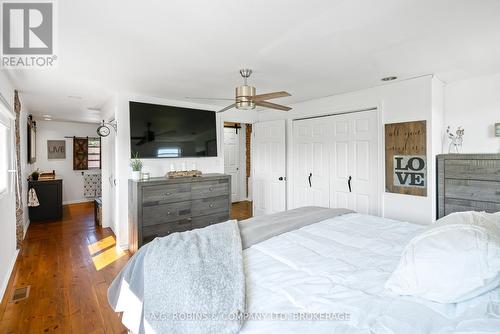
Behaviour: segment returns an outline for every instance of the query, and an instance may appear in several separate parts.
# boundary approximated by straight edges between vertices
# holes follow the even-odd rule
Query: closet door
[[[294,207],[309,206],[309,205],[329,207],[329,145],[328,120],[320,119],[299,120],[293,122],[293,140],[294,146],[293,150],[294,160]]]
[[[258,122],[253,125],[252,154],[253,182],[253,215],[257,216],[279,212],[286,210],[286,124],[285,120],[276,120],[274,121]]]
[[[378,176],[378,119],[376,111],[368,111],[334,116],[331,124],[332,142],[331,167],[332,175],[330,186],[330,207],[343,207],[367,214],[379,215]]]

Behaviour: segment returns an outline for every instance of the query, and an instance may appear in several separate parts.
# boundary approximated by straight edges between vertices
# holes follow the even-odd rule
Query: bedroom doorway
[[[223,137],[224,135],[224,172],[231,176],[231,190],[232,212],[232,218],[240,220],[246,219],[252,217],[252,197],[250,183],[251,185],[251,149],[250,151],[251,140],[252,124],[241,123],[237,122],[224,122]]]

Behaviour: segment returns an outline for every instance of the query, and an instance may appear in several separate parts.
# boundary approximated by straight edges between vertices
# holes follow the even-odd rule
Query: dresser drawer
[[[191,219],[183,219],[178,221],[161,224],[147,226],[143,227],[142,233],[143,241],[144,243],[148,242],[152,240],[156,237],[161,237],[166,236],[172,233],[179,232],[183,232],[192,229]]]
[[[223,213],[218,213],[210,215],[201,216],[195,217],[192,218],[192,227],[193,229],[206,227],[207,226],[219,223],[224,222],[230,219],[230,218],[227,212],[221,212]]]
[[[214,180],[216,181],[211,181],[197,182],[193,183],[191,187],[192,193],[192,199],[200,199],[210,197],[216,197],[225,195],[229,194],[229,185],[228,180]]]
[[[158,203],[179,202],[186,201],[191,199],[191,184],[187,183],[180,184],[175,184],[167,186],[163,185],[143,187],[142,201],[144,203]]]
[[[143,226],[147,226],[170,222],[177,221],[184,218],[189,218],[191,215],[191,202],[190,201],[186,202],[183,202],[164,204],[149,206],[143,206]]]
[[[219,212],[229,211],[229,200],[228,196],[221,196],[219,197],[214,197],[202,199],[192,200],[192,216],[194,217],[207,215]]]

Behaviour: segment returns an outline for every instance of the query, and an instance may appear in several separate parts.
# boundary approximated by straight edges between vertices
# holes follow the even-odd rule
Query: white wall
[[[130,144],[130,133],[129,102],[132,101],[155,104],[212,110],[218,110],[212,106],[138,95],[126,93],[120,93],[107,103],[103,111],[103,116],[105,120],[115,119],[118,125],[114,147],[115,157],[115,166],[116,186],[114,190],[116,196],[114,209],[108,207],[109,203],[104,205],[103,210],[113,210],[111,219],[108,213],[104,213],[104,218],[117,223],[104,222],[105,226],[111,226],[117,238],[119,247],[128,248],[128,180],[131,176],[130,159],[131,155]],[[149,172],[152,177],[162,177],[168,172],[172,163],[179,169],[183,162],[190,167],[194,162],[198,169],[205,173],[224,173],[222,128],[224,120],[251,123],[255,122],[257,114],[253,112],[235,111],[230,111],[223,114],[219,114],[216,119],[217,125],[218,157],[201,158],[143,159],[143,172]],[[104,175],[109,175],[112,171],[106,171]],[[108,198],[112,198],[111,194]]]
[[[87,137],[97,137],[96,129],[98,125],[89,123],[64,122],[37,120],[36,159],[34,166],[42,171],[50,171],[55,170],[57,178],[63,178],[63,204],[79,203],[93,200],[84,197],[83,182],[83,177],[82,173],[100,173],[100,170],[77,171],[73,170],[73,142],[72,138],[63,138],[66,136]],[[47,155],[47,140],[66,140],[66,159],[48,160]]]
[[[436,139],[442,131],[442,126],[439,119],[443,112],[440,108],[442,96],[442,84],[430,75],[418,78],[339,95],[332,96],[293,105],[293,109],[287,113],[272,111],[260,113],[259,121],[278,119],[287,119],[287,158],[287,171],[288,203],[292,203],[292,173],[291,146],[292,120],[299,117],[331,114],[377,107],[380,113],[381,125],[381,145],[379,153],[380,169],[380,181],[382,212],[384,217],[424,224],[429,224],[435,220],[435,206],[436,192],[434,179],[435,169],[435,155],[441,152],[441,145],[436,145]],[[383,129],[382,124],[419,120],[427,120],[427,159],[429,178],[427,197],[421,197],[384,192],[384,169],[385,153],[383,147]]]
[[[10,182],[11,189],[9,194],[0,201],[0,211],[2,215],[0,226],[0,298],[3,298],[4,293],[17,256],[16,245],[16,228],[15,205],[15,193],[12,187],[12,182]],[[13,114],[14,89],[10,82],[6,76],[4,71],[0,71],[0,92],[2,95],[10,105],[9,111]],[[12,131],[14,131],[14,122],[12,122]]]
[[[494,123],[500,123],[500,74],[485,76],[453,82],[446,85],[445,90],[445,118],[444,122],[446,126],[450,126],[454,132],[458,125],[463,127],[465,131],[462,153],[500,153],[500,137],[495,137],[494,132]],[[448,152],[448,143],[445,146],[445,152]]]

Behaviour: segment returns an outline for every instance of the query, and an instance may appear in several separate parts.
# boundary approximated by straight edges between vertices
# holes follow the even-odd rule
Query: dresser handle
[[[217,206],[213,203],[208,205],[210,206],[208,207],[213,208]]]
[[[170,192],[168,192],[164,194],[166,195],[164,196],[169,196],[173,193]]]
[[[169,211],[168,210],[167,215],[171,215],[171,212]]]
[[[213,187],[209,187],[209,191],[212,192],[213,191]]]

